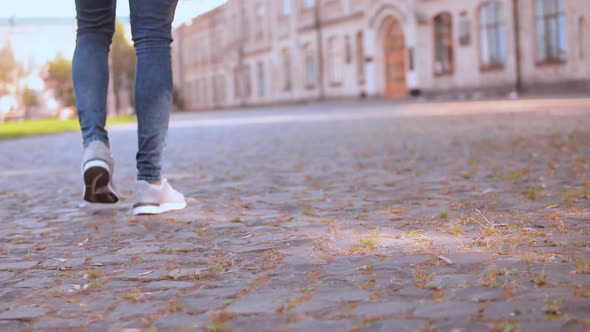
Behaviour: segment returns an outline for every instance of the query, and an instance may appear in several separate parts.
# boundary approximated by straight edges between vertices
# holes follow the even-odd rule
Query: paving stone
[[[136,170],[134,164],[136,131],[114,126],[109,133],[118,167],[115,178],[123,199],[120,205],[94,206],[80,202],[79,174],[76,169],[80,159],[79,132],[0,141],[0,220],[0,315],[31,306],[48,312],[26,312],[22,320],[0,320],[0,330],[84,329],[90,331],[122,331],[129,328],[168,330],[206,330],[205,326],[223,315],[231,331],[301,330],[312,331],[347,331],[362,325],[362,331],[485,331],[494,321],[517,320],[523,331],[579,331],[581,320],[589,320],[590,307],[583,294],[590,279],[587,274],[572,274],[577,258],[586,256],[590,235],[590,216],[586,199],[564,199],[568,191],[583,190],[590,145],[590,99],[562,99],[549,111],[550,100],[526,100],[495,102],[394,104],[377,102],[310,105],[263,111],[174,114],[163,166],[174,186],[186,194],[189,204],[185,210],[160,216],[135,217],[128,214]],[[571,321],[547,321],[543,308],[549,299],[561,300],[560,309]],[[476,208],[499,227],[499,235],[482,236],[482,227],[474,222],[461,222],[461,216],[484,220]],[[83,277],[90,268],[102,271],[97,287],[65,294],[75,285],[91,282]],[[481,277],[490,266],[496,266],[499,288],[481,287]],[[534,186],[543,186],[543,195],[532,201],[522,193]],[[424,288],[415,285],[420,268],[433,277]],[[133,290],[144,293],[140,303],[128,302],[124,296]],[[536,287],[533,277],[545,272],[547,287]],[[223,263],[222,274],[206,274],[214,263]],[[47,172],[30,172],[31,165],[41,163],[49,167]],[[182,306],[182,312],[168,313],[171,300]],[[182,267],[175,279],[169,275],[172,263]],[[512,285],[512,300],[506,300],[503,284]],[[456,225],[465,233],[457,237],[449,231]],[[530,251],[540,254],[529,267]],[[481,318],[476,312],[484,303],[488,305]],[[559,220],[568,228],[567,234],[559,232]],[[314,290],[312,298],[301,298],[307,290]],[[452,260],[451,265],[439,258],[440,253]],[[281,258],[266,255],[279,249]],[[349,252],[352,244],[363,250]],[[442,287],[443,294],[428,286]],[[439,217],[448,210],[448,219]]]
[[[444,319],[455,318],[475,317],[479,310],[477,306],[467,302],[446,302],[442,303],[421,303],[416,305],[416,309],[413,316],[424,318]]]
[[[432,323],[428,330],[434,332],[486,332],[490,331],[490,325],[482,322],[473,322],[465,321],[461,318],[456,319],[451,319],[450,321],[436,322]]]
[[[271,289],[265,288],[263,289],[257,289],[246,296],[234,302],[225,309],[227,312],[239,314],[250,314],[270,312],[274,312],[280,309],[281,305],[285,304],[285,300],[298,293],[294,290],[277,288],[279,289]]]
[[[476,286],[479,284],[480,276],[471,274],[452,274],[448,275],[436,275],[433,279],[429,284],[434,287],[441,288],[455,287],[462,286]]]
[[[188,297],[188,296],[178,300],[186,311],[195,312],[203,312],[223,307],[225,305],[232,300],[226,300],[221,298],[199,297]]]
[[[0,320],[0,331],[19,331],[25,326],[25,322],[21,321],[13,320]]]
[[[47,317],[43,318],[32,325],[33,330],[53,331],[76,330],[81,330],[85,328],[87,323],[83,321],[76,319],[59,319]]]
[[[158,246],[137,246],[139,247],[134,247],[119,249],[116,254],[123,255],[132,255],[141,254],[156,253],[160,251],[160,247]]]
[[[238,285],[225,286],[211,287],[202,287],[192,292],[187,293],[186,296],[189,297],[214,298],[228,298],[233,297],[246,287],[242,284],[238,282]]]
[[[138,269],[130,269],[124,271],[120,274],[116,275],[115,278],[126,281],[147,281],[162,280],[166,278],[168,273],[164,270]]]
[[[453,252],[444,255],[454,263],[452,264],[461,265],[480,264],[487,265],[490,261],[493,256],[489,253],[481,252],[483,253],[461,252],[451,253]]]
[[[148,315],[153,314],[168,307],[165,303],[149,302],[151,303],[123,303],[118,305],[115,309],[110,315],[113,318],[119,319],[123,317],[140,316]]]
[[[40,317],[44,315],[48,312],[48,309],[39,307],[19,307],[0,313],[0,320],[31,320]]]
[[[328,332],[331,331],[337,332],[338,331],[347,331],[353,327],[352,321],[348,320],[320,320],[309,318],[289,326],[287,329],[288,332],[306,332],[311,330],[324,331]]]
[[[155,320],[152,325],[154,327],[159,331],[175,331],[195,330],[199,327],[207,323],[210,319],[210,315],[206,314],[198,315],[191,315],[184,313],[174,313],[161,317]]]
[[[478,302],[497,301],[505,299],[504,288],[493,288],[473,287],[463,288],[460,284],[459,287],[461,288],[451,288],[445,289],[444,298],[450,300],[468,300],[474,302]]]
[[[196,286],[197,284],[195,282],[185,281],[162,280],[161,280],[159,281],[155,281],[147,283],[144,287],[147,289],[172,289],[179,288],[177,289],[191,288]]]
[[[581,323],[573,321],[545,321],[543,322],[523,322],[519,324],[520,330],[524,332],[552,332],[556,331],[565,332],[588,332],[588,328]]]
[[[402,332],[419,332],[428,331],[429,322],[424,320],[404,319],[392,319],[388,320],[384,320],[371,323],[365,326],[362,330],[369,332],[387,332],[391,331]]]
[[[123,264],[129,262],[130,258],[127,256],[119,254],[114,254],[116,255],[108,255],[96,256],[92,258],[91,264],[98,263],[106,265],[110,265]]]
[[[17,262],[12,262],[0,263],[0,271],[5,270],[10,270],[8,271],[17,270],[27,270],[35,266],[40,262],[38,261],[21,261]]]
[[[355,313],[356,315],[367,316],[376,316],[399,315],[408,314],[412,312],[415,307],[413,303],[409,302],[372,302],[370,303],[362,303],[356,308]]]
[[[61,260],[55,259],[51,259],[47,260],[41,264],[41,267],[45,269],[59,269],[63,270],[71,268],[80,266],[84,264],[86,260],[86,258],[80,257],[76,258],[62,259]]]
[[[487,320],[516,319],[520,319],[524,318],[531,319],[541,319],[545,316],[542,310],[542,302],[541,304],[537,301],[513,301],[509,302],[496,302],[488,303],[483,313],[483,317]]]
[[[57,283],[55,279],[50,277],[46,277],[44,278],[32,278],[24,280],[13,285],[15,286],[12,287],[21,288],[34,288],[38,289],[40,287],[46,287],[55,283]]]
[[[8,272],[0,271],[0,283],[3,282],[8,281],[14,278],[16,274],[17,273],[12,272]]]
[[[263,332],[274,332],[287,325],[288,323],[288,318],[283,316],[267,315],[260,315],[256,316],[239,316],[231,322],[231,331],[242,332],[256,331]]]
[[[174,279],[181,278],[192,278],[197,277],[202,274],[206,273],[209,269],[204,267],[199,267],[197,268],[181,268],[175,269],[167,273],[167,276]]]

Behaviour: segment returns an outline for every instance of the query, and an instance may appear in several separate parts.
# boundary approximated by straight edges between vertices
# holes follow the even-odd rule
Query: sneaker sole
[[[133,215],[155,215],[160,214],[171,211],[180,210],[185,209],[187,205],[186,201],[182,203],[169,203],[158,205],[150,205],[138,206],[133,208]]]
[[[111,204],[117,203],[119,199],[110,183],[111,177],[108,164],[106,162],[99,160],[91,160],[84,165],[83,176],[85,185],[84,196],[84,200],[92,203]]]

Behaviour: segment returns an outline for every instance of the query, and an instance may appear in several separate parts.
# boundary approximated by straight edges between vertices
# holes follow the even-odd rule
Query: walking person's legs
[[[178,0],[129,0],[131,13],[131,23],[134,45],[137,56],[137,66],[135,88],[135,103],[138,120],[138,150],[136,158],[138,173],[137,177],[138,181],[134,201],[134,214],[154,214],[183,208],[187,205],[182,194],[175,191],[161,175],[161,161],[167,135],[172,104],[173,88],[170,44],[172,40],[171,26]]]
[[[79,119],[83,138],[84,152],[82,168],[85,185],[84,199],[94,203],[114,203],[119,200],[112,184],[114,165],[109,149],[108,135],[105,129],[106,119],[106,109],[109,75],[108,58],[110,46],[115,27],[116,0],[76,0],[77,21],[78,25],[75,51],[73,61],[73,82]]]

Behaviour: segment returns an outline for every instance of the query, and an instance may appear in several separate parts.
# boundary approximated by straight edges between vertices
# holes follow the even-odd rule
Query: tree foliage
[[[60,101],[61,101],[63,106],[68,107],[75,105],[72,77],[72,61],[67,59],[60,54],[57,54],[56,58],[48,62],[44,79],[47,85],[53,89],[55,97]]]
[[[14,74],[17,68],[17,63],[10,41],[6,41],[0,50],[0,83],[5,85],[11,82],[13,78],[13,74]]]
[[[26,86],[22,92],[22,104],[26,107],[34,107],[38,106],[38,100],[37,96],[36,91],[33,90],[27,87]]]
[[[113,78],[114,89],[117,99],[117,110],[123,105],[119,105],[119,95],[122,88],[129,89],[130,102],[133,104],[132,93],[134,86],[134,82],[136,70],[136,60],[134,48],[126,37],[124,26],[120,21],[117,21],[116,28],[111,49],[112,61],[111,65]],[[128,84],[125,87],[123,81],[127,81]]]

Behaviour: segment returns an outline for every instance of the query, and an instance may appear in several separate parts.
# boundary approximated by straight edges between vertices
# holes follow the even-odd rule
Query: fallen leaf
[[[444,256],[441,255],[437,257],[444,261],[448,264],[453,264],[452,260]]]
[[[80,248],[81,247],[85,245],[89,240],[88,236],[85,240],[77,244]]]

